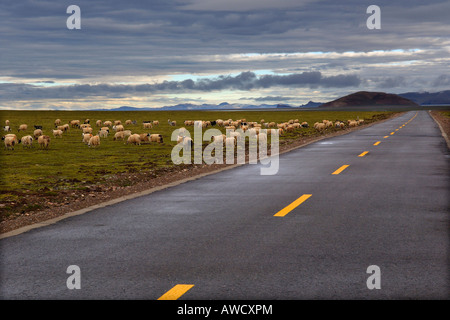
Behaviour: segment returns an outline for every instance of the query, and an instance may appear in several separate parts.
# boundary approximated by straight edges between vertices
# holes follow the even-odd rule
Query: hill
[[[378,92],[358,91],[360,92],[353,93],[329,102],[322,104],[319,108],[328,107],[362,107],[385,106],[396,106],[415,107],[419,107],[419,105],[413,101],[395,94],[391,94],[382,92]]]

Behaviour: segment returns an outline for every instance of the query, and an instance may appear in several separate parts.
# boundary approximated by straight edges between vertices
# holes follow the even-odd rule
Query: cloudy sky
[[[437,91],[450,89],[450,1],[320,0],[122,0],[1,0],[0,5],[0,109],[76,109],[113,108],[121,106],[156,107],[181,103],[256,103],[301,105],[311,100],[323,102],[360,90],[400,93],[414,91]],[[66,22],[71,15],[65,12],[72,3],[81,8],[81,29],[67,29]],[[366,22],[371,15],[365,11],[373,3],[381,8],[381,29],[368,29]]]

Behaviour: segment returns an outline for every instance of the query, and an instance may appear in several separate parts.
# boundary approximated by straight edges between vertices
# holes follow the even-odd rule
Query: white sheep
[[[18,129],[18,131],[26,131],[28,127],[27,124],[21,124]]]
[[[37,129],[35,130],[34,130],[33,134],[34,138],[38,138],[39,136],[43,135],[43,131],[41,129]]]
[[[151,134],[150,137],[150,141],[153,142],[163,143],[163,136],[160,134]]]
[[[82,142],[85,142],[83,143],[88,144],[90,139],[93,135],[90,133],[82,133]]]
[[[28,148],[32,147],[32,141],[34,140],[32,136],[30,135],[26,135],[28,136],[23,136],[20,141],[19,143],[21,143],[23,147],[23,148],[28,147]]]
[[[132,134],[132,135],[128,137],[127,144],[130,144],[141,145],[141,141],[140,136],[139,134]]]
[[[57,138],[55,137],[60,137],[62,138],[63,131],[59,129],[55,130],[52,130],[53,134],[54,137]]]
[[[100,145],[100,139],[99,135],[94,135],[96,136],[92,136],[89,140],[88,145],[90,147],[96,147]]]
[[[17,138],[13,136],[5,136],[4,139],[5,149],[9,149],[14,150],[14,146],[19,143],[18,142]]]
[[[38,143],[41,148],[47,149],[49,147],[50,141],[50,137],[46,135],[42,135],[38,137]]]

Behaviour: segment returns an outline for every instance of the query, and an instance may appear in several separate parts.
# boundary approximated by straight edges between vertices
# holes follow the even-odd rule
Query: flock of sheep
[[[127,126],[136,125],[137,121],[127,120],[123,123],[119,120],[111,121],[105,121],[97,120],[95,124],[96,130],[91,125],[89,119],[85,119],[82,124],[80,120],[72,120],[67,123],[63,124],[60,119],[56,119],[54,123],[55,127],[52,132],[54,138],[62,138],[65,132],[71,129],[81,129],[82,141],[90,147],[96,147],[100,145],[100,140],[108,137],[111,133],[110,128],[114,131],[113,141],[121,140],[128,144],[139,145],[145,142],[152,142],[163,143],[163,138],[162,134],[152,133],[132,133],[131,130],[126,129]],[[224,127],[228,135],[213,136],[213,140],[219,139],[227,143],[231,143],[231,137],[235,143],[239,136],[239,132],[234,132],[237,129],[254,134],[260,139],[267,139],[267,134],[275,134],[282,135],[289,132],[293,132],[298,129],[310,127],[306,121],[302,122],[297,119],[291,119],[285,122],[280,123],[272,122],[266,122],[263,118],[259,122],[249,122],[244,119],[234,120],[230,119],[226,120],[218,119],[213,121],[195,120],[184,120],[184,127],[179,128],[178,143],[193,143],[192,139],[187,136],[185,127],[194,126],[205,128],[212,126]],[[45,149],[49,148],[50,142],[50,136],[43,133],[42,126],[34,125],[33,135],[27,135],[23,136],[19,139],[16,134],[8,133],[3,137],[5,148],[13,150],[15,145],[22,144],[24,148],[30,148],[35,140],[41,148]],[[349,127],[355,127],[362,124],[365,120],[346,120],[348,122],[324,120],[313,125],[316,130],[321,132],[331,127],[342,129]],[[143,129],[152,129],[160,125],[158,120],[151,121],[143,121],[142,124]],[[3,129],[6,133],[11,131],[10,120],[6,120]],[[18,132],[25,132],[29,129],[27,124],[20,124],[18,127]],[[168,118],[168,125],[174,127],[178,124]],[[260,132],[262,128],[267,129],[265,132]]]
[[[94,135],[94,129],[90,124],[90,119],[84,120],[82,124],[80,120],[72,120],[63,125],[60,119],[56,119],[54,123],[55,127],[52,132],[54,138],[62,138],[64,133],[71,129],[81,129],[82,141],[90,147],[96,147],[100,145],[100,138],[107,138],[110,132],[110,128],[115,131],[114,140],[123,140],[127,143],[140,145],[144,141],[163,143],[163,138],[161,134],[152,134],[148,133],[138,134],[132,134],[130,130],[125,130],[125,127],[120,120],[113,121],[106,121],[96,120],[96,127],[99,127],[97,134]],[[19,139],[15,133],[8,133],[2,137],[6,149],[13,150],[17,144],[22,144],[24,148],[32,148],[33,141],[37,141],[41,149],[48,149],[51,141],[50,136],[43,133],[42,126],[38,125],[34,125],[34,130],[32,135],[27,135],[23,136]],[[159,121],[144,121],[143,124],[144,130],[159,125]],[[19,124],[17,132],[26,132],[28,129],[28,124]],[[3,129],[6,132],[11,132],[10,120],[6,120]],[[124,125],[129,125],[136,124],[136,121],[126,120]]]

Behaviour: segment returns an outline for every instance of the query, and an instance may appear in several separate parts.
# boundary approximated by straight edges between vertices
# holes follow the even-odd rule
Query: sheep
[[[23,148],[28,147],[28,148],[32,147],[32,141],[34,140],[32,136],[30,135],[26,135],[28,136],[23,136],[20,141],[19,143],[21,143],[23,147]]]
[[[17,137],[13,136],[5,136],[4,139],[5,149],[9,149],[14,150],[14,146],[19,143],[18,142]]]
[[[221,135],[212,136],[213,142],[221,143],[225,143],[225,139],[227,138],[225,134],[221,134]]]
[[[187,146],[189,143],[192,148],[194,145],[192,138],[188,137],[184,137],[182,144],[183,142],[183,146]]]
[[[115,126],[121,125],[123,123],[119,120],[115,120],[114,123]]]
[[[183,136],[179,136],[178,134],[177,139],[177,144],[181,143],[181,141],[182,143],[185,137]]]
[[[119,125],[115,125],[113,126],[113,130],[118,131],[124,131],[124,126],[120,124]]]
[[[90,128],[91,127],[90,124],[82,124],[78,127],[80,127],[80,129]]]
[[[295,129],[293,125],[288,125],[286,129],[286,132],[294,132]]]
[[[139,134],[132,134],[132,135],[128,137],[127,144],[130,144],[141,145],[141,141],[140,136]]]
[[[168,124],[171,126],[176,126],[176,121],[171,121],[169,118],[168,120]]]
[[[102,125],[102,121],[101,120],[97,120],[96,122],[96,126],[99,127],[103,126]]]
[[[113,138],[114,141],[119,140],[124,140],[124,131],[118,131],[120,132],[116,132]]]
[[[11,131],[11,127],[8,125],[6,126],[4,126],[3,129],[5,132],[10,132]]]
[[[148,122],[144,122],[143,124],[143,128],[146,129],[152,129],[153,126],[152,123]]]
[[[58,129],[56,130],[52,130],[53,134],[54,137],[57,138],[55,137],[60,137],[62,138],[63,131]]]
[[[21,124],[18,129],[18,133],[20,131],[26,131],[28,127],[27,124]]]
[[[132,136],[132,134],[131,130],[123,130],[125,131],[120,131],[118,132],[123,132],[124,139],[130,136],[131,134]]]
[[[34,130],[33,134],[34,138],[38,138],[39,136],[43,135],[43,131],[41,129],[37,129],[35,130]]]
[[[10,121],[9,120],[5,120],[5,125],[8,126],[10,125]]]
[[[150,133],[142,133],[144,134],[139,134],[139,135],[141,142],[149,142],[150,140]]]
[[[357,121],[351,120],[348,121],[348,126],[351,127],[356,127],[358,125]]]
[[[80,120],[71,120],[69,123],[72,128],[79,128],[80,126]]]
[[[150,141],[153,142],[163,143],[163,136],[160,134],[151,134],[150,137]]]
[[[153,123],[154,126],[158,126],[159,125],[159,121],[158,120],[154,120]]]
[[[301,125],[303,128],[308,128],[309,126],[308,122],[302,122]]]
[[[276,125],[276,123],[274,122],[269,122],[268,124],[268,128],[274,128]]]
[[[93,135],[90,133],[82,133],[82,141],[83,143],[88,144],[90,139]]]
[[[57,126],[56,125],[56,129],[61,130],[64,132],[68,131],[69,129],[69,124],[63,124],[65,125]]]
[[[40,147],[44,149],[48,149],[50,142],[50,137],[46,135],[42,135],[38,137],[38,143]]]
[[[61,119],[56,119],[54,122],[55,127],[61,125]]]
[[[107,137],[109,133],[109,131],[105,130],[100,130],[98,133],[98,135],[102,138],[107,138]]]
[[[318,124],[314,124],[316,125],[314,126],[317,131],[322,131],[326,129],[326,127],[325,123],[316,123]]]
[[[93,132],[93,128],[91,127],[84,127],[82,130],[83,133],[91,133]]]
[[[90,123],[90,119],[85,119],[84,122],[84,124],[89,124]]]
[[[89,140],[88,145],[90,147],[96,147],[100,145],[100,139],[99,135],[94,135],[96,136],[92,136]]]
[[[132,123],[132,121],[130,120],[126,120],[125,123],[125,125],[131,125]]]
[[[5,140],[5,138],[9,137],[13,137],[17,139],[17,138],[16,134],[14,134],[10,133],[12,134],[7,134],[1,138],[3,139],[1,140]]]
[[[105,126],[111,127],[112,126],[112,122],[110,121],[104,121],[103,124]]]

